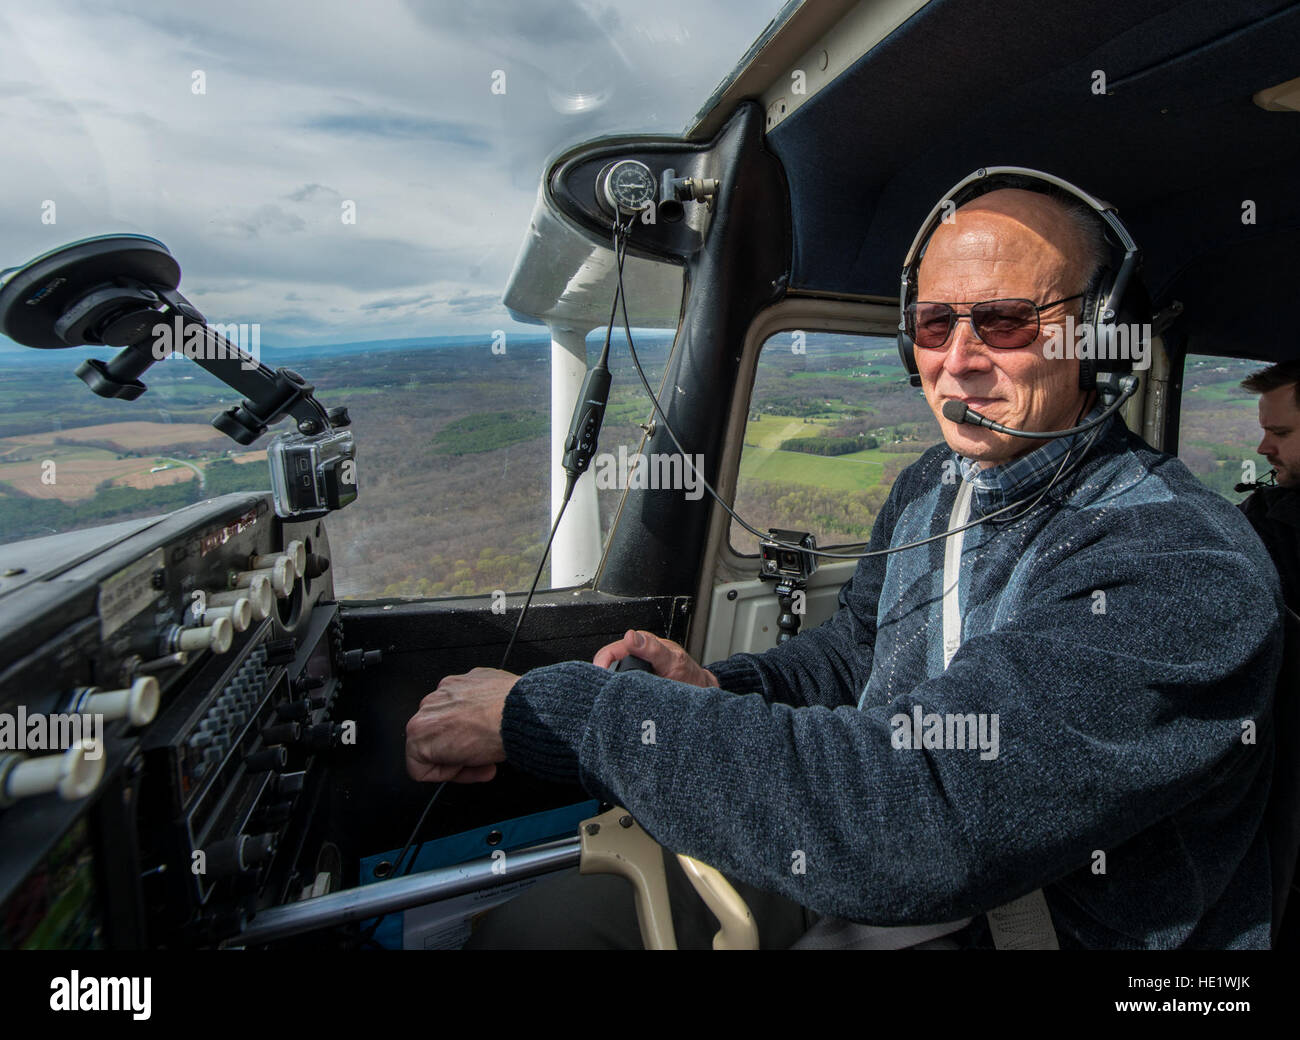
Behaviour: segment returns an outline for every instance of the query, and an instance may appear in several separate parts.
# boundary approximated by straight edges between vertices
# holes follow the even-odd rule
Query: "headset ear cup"
[[[1119,346],[1128,348],[1123,352],[1128,356],[1117,357],[1108,364],[1109,369],[1126,374],[1134,371],[1134,361],[1141,359],[1143,369],[1150,366],[1152,308],[1151,301],[1140,275],[1135,275],[1130,281],[1122,299],[1116,321],[1125,325],[1128,329],[1118,341]]]
[[[909,377],[910,386],[918,387],[922,385],[914,354],[914,344],[904,331],[900,330],[897,336],[897,343],[900,359]]]
[[[915,344],[905,330],[906,310],[917,298],[917,270],[919,263],[919,257],[916,264],[909,269],[905,269],[900,304],[900,317],[897,343],[900,359],[909,377],[909,383],[912,387],[920,388],[922,384],[915,358]]]
[[[1094,274],[1085,290],[1081,304],[1079,320],[1076,327],[1076,342],[1068,345],[1071,350],[1076,351],[1081,337],[1090,336],[1084,329],[1091,329],[1092,348],[1089,358],[1079,358],[1079,387],[1084,390],[1096,389],[1097,360],[1101,331],[1098,321],[1100,304],[1110,283],[1111,272],[1105,266]]]

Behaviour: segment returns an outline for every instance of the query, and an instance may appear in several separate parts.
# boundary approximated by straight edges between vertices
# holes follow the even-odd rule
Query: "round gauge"
[[[654,175],[645,164],[635,160],[622,160],[607,167],[600,177],[601,195],[610,208],[620,213],[629,215],[641,212],[654,202],[656,191]]]

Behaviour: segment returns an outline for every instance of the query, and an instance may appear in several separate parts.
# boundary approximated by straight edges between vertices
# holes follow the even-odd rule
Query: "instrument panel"
[[[343,662],[341,622],[334,596],[327,534],[321,521],[289,522],[275,516],[269,494],[226,495],[164,516],[0,546],[0,948],[169,948],[213,945],[259,909],[296,899],[304,886],[320,888],[317,869],[322,843],[317,822],[325,754],[350,741],[349,722],[332,718]]]

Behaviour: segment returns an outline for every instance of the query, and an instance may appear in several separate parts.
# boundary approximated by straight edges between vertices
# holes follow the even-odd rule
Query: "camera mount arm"
[[[179,292],[180,268],[162,243],[142,235],[115,235],[83,240],[46,253],[26,265],[0,274],[0,330],[23,345],[44,349],[103,345],[123,348],[109,362],[89,359],[77,367],[77,374],[98,396],[134,400],[147,390],[140,377],[153,364],[174,352],[185,355],[246,398],[243,402],[214,418],[213,426],[241,444],[250,444],[288,414],[297,419],[300,433],[315,434],[346,423],[346,412],[332,417],[312,395],[313,387],[291,369],[272,370],[207,325],[205,317]]]
[[[245,398],[213,418],[212,425],[241,445],[250,445],[288,414],[297,421],[297,436],[278,436],[268,449],[278,515],[307,518],[341,507],[356,498],[352,461],[355,454],[350,431],[334,433],[351,424],[345,407],[327,410],[313,395],[314,387],[290,368],[271,369],[208,325],[203,315],[179,291],[180,267],[162,242],[144,235],[109,235],[78,241],[46,253],[20,267],[0,272],[0,331],[19,343],[39,350],[101,345],[121,348],[108,362],[89,358],[75,372],[99,396],[133,401],[148,389],[140,378],[153,364],[175,353],[189,358]]]

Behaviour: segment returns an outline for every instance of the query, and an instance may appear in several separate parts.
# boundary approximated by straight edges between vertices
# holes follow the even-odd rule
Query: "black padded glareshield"
[[[981,168],[957,183],[931,211],[908,250],[902,270],[898,335],[899,355],[914,387],[921,386],[912,340],[906,335],[904,315],[909,304],[917,299],[917,273],[930,238],[944,218],[975,198],[993,191],[1012,188],[1037,192],[1062,201],[1078,200],[1095,213],[1101,224],[1110,256],[1094,274],[1084,293],[1076,331],[1091,325],[1091,357],[1080,358],[1080,387],[1094,390],[1098,371],[1128,373],[1133,367],[1131,332],[1143,326],[1149,336],[1151,316],[1150,301],[1138,275],[1142,253],[1111,204],[1099,200],[1066,181],[1044,172],[1020,167],[1002,166]],[[1120,326],[1127,327],[1122,334],[1115,333]]]

